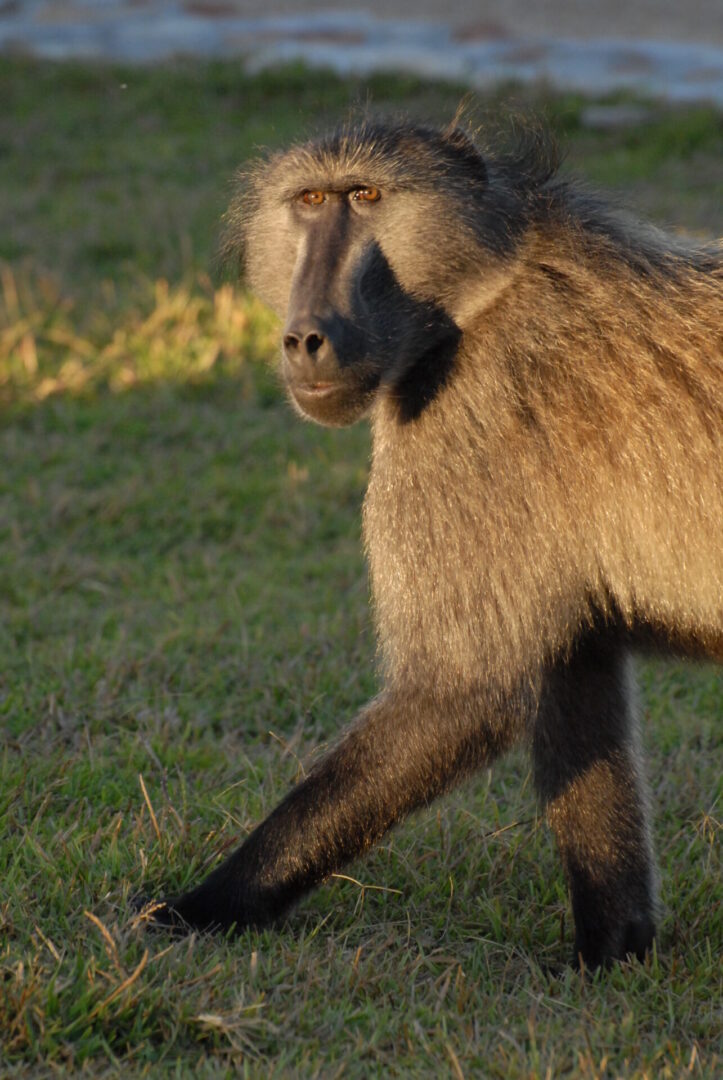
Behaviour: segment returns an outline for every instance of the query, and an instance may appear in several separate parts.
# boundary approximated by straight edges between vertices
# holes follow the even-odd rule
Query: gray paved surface
[[[597,94],[620,86],[672,100],[710,100],[723,107],[723,0],[560,0],[368,0],[351,8],[326,0],[130,0],[0,0],[0,51],[21,51],[48,58],[84,57],[148,62],[185,54],[242,58],[250,70],[295,59],[343,72],[368,73],[375,70],[406,70],[437,77],[459,79],[479,88],[507,78],[525,82],[540,80]]]

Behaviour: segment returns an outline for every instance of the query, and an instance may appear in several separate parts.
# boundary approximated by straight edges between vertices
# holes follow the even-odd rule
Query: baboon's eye
[[[323,192],[318,190],[312,190],[310,191],[306,191],[302,194],[301,198],[304,203],[311,206],[317,206],[324,202],[325,197]]]
[[[377,202],[380,198],[380,192],[375,186],[355,188],[351,193],[352,200],[358,202]]]

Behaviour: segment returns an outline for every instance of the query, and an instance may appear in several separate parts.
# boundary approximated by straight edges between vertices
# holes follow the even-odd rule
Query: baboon
[[[335,745],[226,861],[193,889],[156,911],[158,921],[200,928],[239,928],[276,921],[301,895],[379,840],[393,824],[521,740],[531,749],[536,787],[557,841],[572,898],[576,955],[588,968],[649,950],[656,928],[656,873],[632,693],[631,652],[649,646],[695,657],[723,659],[723,404],[721,248],[684,242],[631,219],[558,174],[557,161],[543,137],[526,138],[517,150],[489,151],[455,123],[443,131],[407,123],[360,122],[270,158],[250,175],[228,214],[228,248],[243,252],[249,285],[285,319],[280,375],[298,413],[327,426],[370,418],[374,447],[363,519],[384,685]]]

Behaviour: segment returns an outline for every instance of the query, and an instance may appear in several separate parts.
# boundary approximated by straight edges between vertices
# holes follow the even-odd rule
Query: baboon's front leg
[[[167,901],[167,909],[158,913],[158,921],[175,923],[180,920],[199,928],[259,925],[275,920],[312,887],[380,839],[387,829],[404,815],[438,795],[459,775],[494,757],[517,726],[507,717],[490,716],[489,704],[481,721],[469,702],[435,702],[427,697],[404,697],[388,693],[371,702],[342,739],[231,856],[192,891]]]
[[[579,649],[568,663],[560,665],[548,675],[535,728],[533,747],[536,784],[546,805],[548,818],[557,840],[569,884],[575,924],[575,955],[591,968],[631,954],[641,958],[651,946],[655,931],[656,871],[647,818],[646,795],[638,747],[629,662],[622,650],[598,639]]]

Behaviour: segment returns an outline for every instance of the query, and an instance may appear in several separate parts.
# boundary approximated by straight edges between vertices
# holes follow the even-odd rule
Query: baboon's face
[[[388,393],[398,401],[408,420],[419,414],[447,378],[462,333],[446,299],[456,294],[459,285],[453,278],[469,271],[471,241],[464,227],[457,228],[457,251],[446,227],[454,212],[453,200],[432,189],[421,190],[411,185],[388,183],[371,166],[359,172],[311,159],[297,158],[292,159],[294,187],[278,190],[290,169],[282,157],[257,186],[254,213],[246,232],[246,270],[253,290],[274,307],[283,320],[282,375],[291,400],[303,415],[323,424],[338,426],[353,423],[368,411],[377,393]]]

